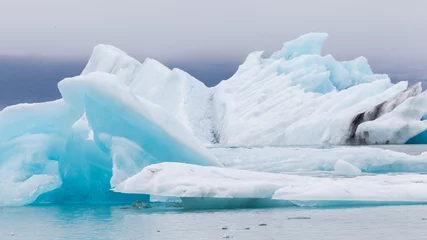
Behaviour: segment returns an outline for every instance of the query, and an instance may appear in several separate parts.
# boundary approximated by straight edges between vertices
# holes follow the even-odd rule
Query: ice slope
[[[166,196],[176,196],[185,198],[230,199],[274,199],[291,201],[297,205],[302,204],[309,204],[313,207],[328,202],[339,201],[343,202],[347,201],[357,205],[357,202],[408,203],[427,203],[427,175],[414,174],[410,175],[387,175],[361,176],[353,178],[328,178],[266,173],[214,167],[208,167],[179,163],[162,163],[148,166],[138,173],[115,187],[113,191],[124,193],[152,194]]]
[[[410,155],[405,153],[372,147],[340,147],[324,148],[302,147],[266,147],[262,148],[213,148],[209,150],[220,159],[224,164],[228,168],[276,173],[313,174],[318,174],[322,172],[326,174],[334,172],[337,161],[344,161],[360,170],[364,173],[376,174],[393,173],[427,173],[427,163],[426,152],[422,154]]]

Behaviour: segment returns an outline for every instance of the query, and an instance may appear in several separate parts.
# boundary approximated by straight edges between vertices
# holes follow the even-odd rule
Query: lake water
[[[418,205],[416,206],[393,206],[381,207],[317,209],[303,208],[249,209],[210,211],[187,211],[179,208],[175,209],[162,206],[154,206],[150,209],[123,209],[119,206],[37,206],[5,208],[0,208],[0,239],[27,239],[38,240],[61,239],[188,239],[198,240],[231,239],[259,240],[268,239],[282,239],[350,240],[371,239],[380,240],[425,239],[427,235],[427,220],[421,220],[427,217],[427,205]],[[310,214],[311,219],[288,220],[289,217],[309,216]],[[267,226],[259,226],[262,222]],[[221,229],[227,226],[227,230]]]

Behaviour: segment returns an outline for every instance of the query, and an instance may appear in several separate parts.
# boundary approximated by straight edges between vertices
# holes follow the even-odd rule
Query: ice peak
[[[138,73],[141,67],[141,63],[137,60],[133,58],[128,55],[123,51],[115,47],[110,45],[100,44],[95,47],[89,60],[81,75],[86,75],[93,72],[103,72],[112,74],[118,76],[121,81],[128,85]]]
[[[310,33],[303,35],[294,40],[285,43],[280,51],[273,53],[271,56],[272,59],[278,59],[282,58],[287,60],[303,55],[310,54],[321,55],[321,53],[324,43],[328,37],[328,33]]]
[[[143,69],[144,68],[151,69],[162,69],[164,71],[168,71],[169,73],[170,69],[169,68],[160,62],[154,59],[150,58],[146,58],[142,64]]]

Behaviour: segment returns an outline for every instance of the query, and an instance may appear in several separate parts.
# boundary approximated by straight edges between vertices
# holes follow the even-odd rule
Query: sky
[[[55,63],[61,63],[62,74],[58,73],[54,77],[63,77],[69,74],[80,74],[76,66],[84,66],[94,46],[101,43],[114,45],[141,61],[148,57],[156,59],[169,66],[182,68],[211,85],[229,76],[251,51],[264,50],[268,54],[281,48],[283,43],[309,32],[326,32],[330,35],[322,53],[332,55],[339,60],[348,60],[361,56],[367,57],[376,73],[389,73],[393,80],[427,80],[427,13],[427,0],[392,1],[388,0],[296,0],[292,1],[280,0],[247,1],[237,0],[219,0],[211,1],[189,0],[158,0],[154,1],[142,0],[90,0],[59,1],[55,0],[0,0],[0,55],[3,62],[11,62],[25,70],[42,59],[47,68],[55,67]],[[3,66],[0,78],[4,91],[11,92],[3,83],[7,81],[17,90],[16,81],[12,77],[19,73],[12,74]],[[50,81],[43,82],[43,78],[52,78],[53,75],[34,75],[31,81],[38,81],[37,86],[53,83]],[[37,95],[49,94],[34,88],[33,95],[37,101]],[[23,92],[15,95],[17,102]],[[18,86],[28,86],[22,82]],[[22,81],[30,81],[28,77]]]

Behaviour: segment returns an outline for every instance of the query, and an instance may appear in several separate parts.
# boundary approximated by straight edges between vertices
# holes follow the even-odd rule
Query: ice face
[[[257,172],[214,167],[206,167],[180,163],[161,163],[146,167],[139,173],[131,177],[117,186],[114,191],[125,193],[153,194],[167,196],[177,196],[186,199],[199,198],[215,200],[232,199],[272,199],[290,201],[296,204],[315,206],[336,202],[349,202],[354,205],[370,202],[394,203],[398,204],[405,203],[427,203],[427,194],[424,190],[427,182],[427,176],[417,174],[407,175],[387,175],[361,176],[353,178],[332,178],[303,176]],[[186,203],[191,204],[192,200]]]
[[[165,162],[179,162],[208,166],[223,166],[205,146],[242,147],[265,146],[404,143],[418,143],[427,141],[426,132],[427,95],[418,84],[409,88],[407,82],[392,84],[386,75],[375,75],[364,57],[345,62],[336,61],[331,55],[321,56],[321,50],[328,35],[311,33],[284,44],[281,50],[266,58],[262,58],[262,52],[251,53],[233,76],[214,87],[208,88],[201,82],[182,70],[169,68],[154,60],[148,59],[141,63],[115,47],[101,44],[95,48],[87,65],[80,76],[66,79],[57,84],[63,99],[45,103],[22,104],[6,108],[0,112],[0,146],[3,150],[0,154],[0,205],[20,205],[35,202],[101,202],[130,200],[129,196],[108,191],[149,164]],[[426,169],[424,160],[386,153],[391,157],[380,161],[350,159],[344,156],[339,158],[364,172],[380,173],[405,171],[420,172]],[[253,168],[260,171],[267,164],[272,172],[289,171],[332,170],[336,165],[338,174],[348,173],[349,165],[337,164],[338,157],[316,158],[284,164],[254,162],[253,167],[246,164],[231,166],[237,168]],[[222,156],[224,162],[229,163],[228,158]],[[149,196],[131,196],[147,199]],[[13,188],[13,194],[5,194]],[[235,159],[245,158],[244,154]]]

